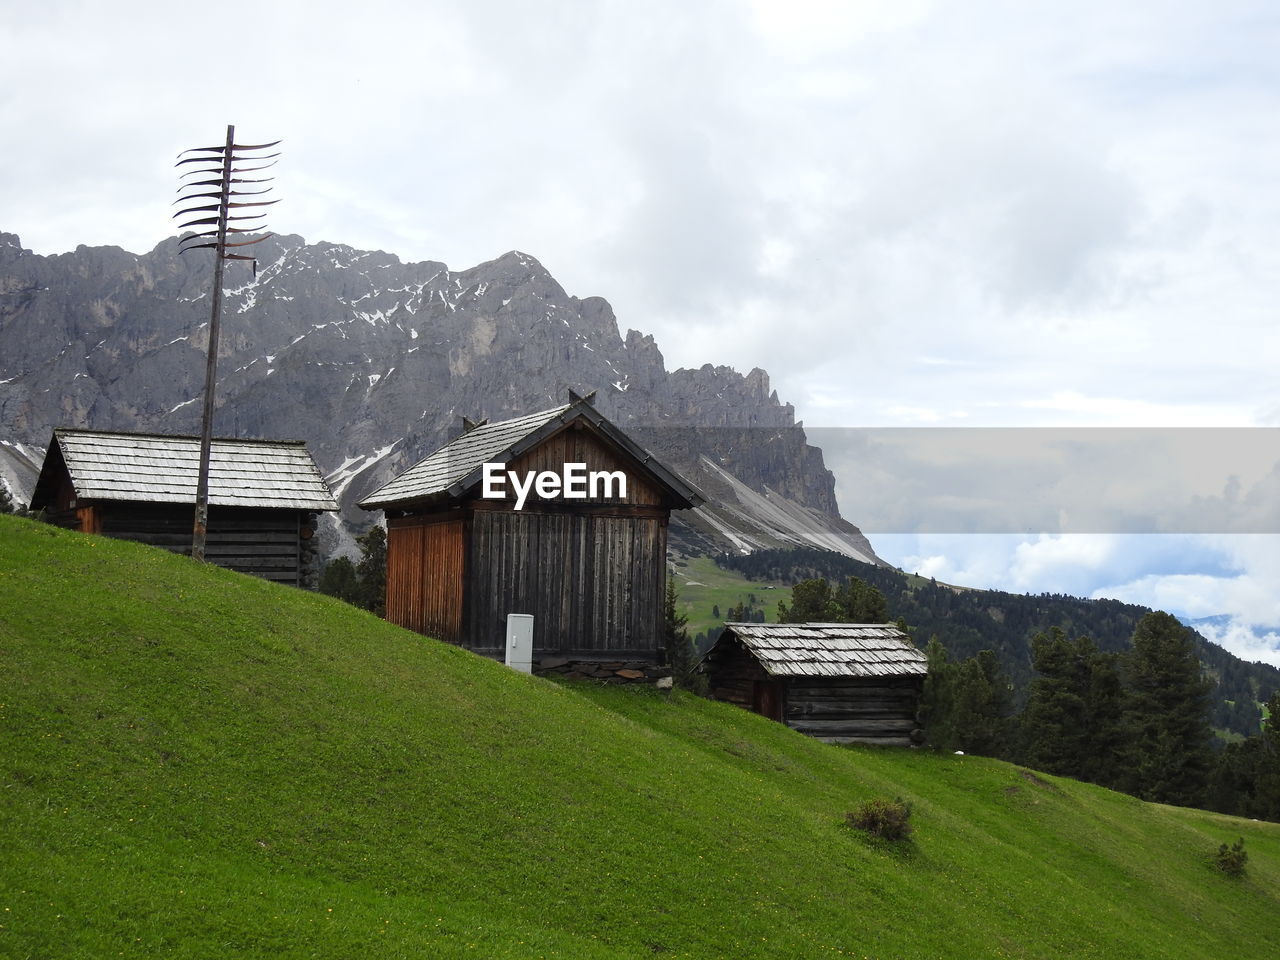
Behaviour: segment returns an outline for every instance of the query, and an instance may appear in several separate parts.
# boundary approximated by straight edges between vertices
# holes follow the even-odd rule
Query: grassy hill
[[[1280,826],[1161,806],[980,758],[828,747],[737,709],[677,694],[552,684],[394,628],[336,601],[267,584],[152,550],[0,517],[0,957],[260,957],[707,958],[934,957],[1263,958],[1280,950]],[[844,814],[868,798],[897,796],[913,803],[916,838],[903,849],[870,842],[843,824]],[[1247,876],[1230,880],[1209,862],[1219,843],[1241,836],[1250,857]]]

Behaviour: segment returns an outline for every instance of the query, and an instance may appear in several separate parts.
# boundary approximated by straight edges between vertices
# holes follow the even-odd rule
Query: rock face
[[[763,369],[742,375],[725,366],[668,372],[654,339],[630,329],[623,338],[606,300],[569,296],[535,258],[516,251],[458,273],[437,262],[405,263],[389,254],[277,235],[259,245],[256,277],[247,264],[228,264],[219,352],[216,435],[305,439],[343,505],[348,525],[366,526],[373,518],[352,506],[359,498],[457,434],[461,417],[500,419],[564,403],[568,390],[597,390],[597,407],[707,493],[712,503],[673,527],[674,540],[705,549],[743,549],[789,542],[818,543],[871,560],[875,555],[856,529],[838,517],[832,476],[796,424],[792,406],[780,402]],[[180,258],[172,237],[144,255],[87,246],[59,256],[34,256],[12,233],[0,235],[0,475],[21,487],[30,469],[17,461],[38,459],[54,426],[198,434],[210,305],[211,263],[203,250]]]

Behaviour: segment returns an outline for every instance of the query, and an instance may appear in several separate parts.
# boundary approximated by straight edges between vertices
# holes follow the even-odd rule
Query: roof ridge
[[[53,433],[57,436],[77,435],[128,438],[149,438],[169,440],[189,440],[199,442],[202,438],[198,435],[135,431],[113,431],[87,428],[55,427]],[[293,438],[277,439],[230,437],[211,437],[211,442],[305,446],[307,441]]]
[[[508,427],[517,422],[527,420],[546,421],[569,410],[574,404],[570,403],[545,410],[510,418],[500,421],[485,423],[454,438],[439,448],[436,452],[446,449],[459,441],[474,437],[481,432],[492,433],[501,428]]]
[[[876,678],[898,676],[918,677],[927,674],[927,655],[916,646],[910,635],[893,623],[786,623],[770,624],[730,622],[702,659],[707,660],[729,638],[736,639],[769,675],[779,677]]]
[[[53,502],[56,470],[64,470],[78,501],[133,501],[194,504],[199,470],[200,441],[198,437],[167,434],[149,434],[57,428],[50,442],[32,500],[39,507]],[[209,465],[209,501],[212,506],[253,506],[330,511],[340,509],[305,442],[216,438],[211,445],[212,458]]]
[[[676,503],[693,506],[703,502],[702,495],[665,467],[596,409],[589,396],[575,398],[566,404],[474,428],[460,435],[406,469],[360,501],[361,508],[373,510],[460,496],[480,483],[482,463],[504,462],[543,442],[562,428],[581,418],[607,442],[618,448],[661,487],[671,492]]]
[[[876,622],[810,622],[788,623],[768,623],[737,621],[725,621],[726,625],[741,626],[751,628],[793,629],[816,628],[830,629],[835,628],[888,628],[905,634],[901,627],[894,621]]]

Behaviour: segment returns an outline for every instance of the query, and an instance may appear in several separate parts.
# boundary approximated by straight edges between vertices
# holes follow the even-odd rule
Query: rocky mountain
[[[874,562],[870,543],[838,514],[830,472],[760,368],[743,375],[723,365],[668,371],[654,338],[630,329],[622,337],[611,307],[603,298],[570,296],[535,258],[516,251],[460,272],[436,262],[404,263],[390,254],[278,235],[259,245],[256,274],[245,264],[229,263],[225,285],[215,434],[305,439],[342,503],[347,527],[366,527],[372,518],[353,506],[360,497],[458,433],[462,417],[499,419],[562,403],[569,389],[597,391],[597,407],[703,490],[710,503],[673,523],[673,539],[685,549],[742,550],[789,544],[817,545]],[[197,434],[209,320],[212,265],[204,251],[179,258],[173,237],[142,256],[113,247],[81,247],[64,255],[40,256],[23,249],[18,236],[0,233],[0,478],[25,493],[55,425]]]

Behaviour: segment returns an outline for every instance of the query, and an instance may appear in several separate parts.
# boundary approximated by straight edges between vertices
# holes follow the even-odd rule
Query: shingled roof
[[[47,505],[55,495],[57,460],[62,459],[78,499],[194,504],[199,469],[200,437],[56,428],[31,502],[35,510]],[[210,449],[209,503],[213,506],[263,507],[332,512],[339,508],[303,441],[275,441],[214,438]]]
[[[821,676],[844,677],[923,676],[927,674],[927,658],[895,624],[816,623],[766,624],[730,622],[712,649],[736,637],[771,676],[782,677]]]
[[[602,435],[637,461],[640,466],[671,493],[679,506],[688,507],[700,505],[704,500],[697,491],[660,463],[591,406],[589,399],[579,399],[569,404],[500,422],[478,426],[447,444],[393,479],[360,502],[360,506],[369,510],[418,506],[460,497],[482,482],[484,463],[509,463],[577,420],[584,419]]]

